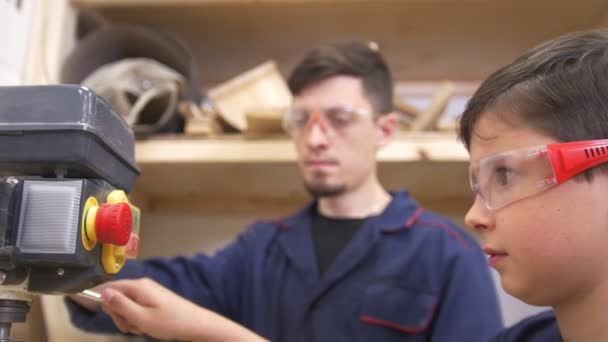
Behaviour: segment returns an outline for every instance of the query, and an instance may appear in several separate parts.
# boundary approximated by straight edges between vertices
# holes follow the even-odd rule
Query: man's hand
[[[147,278],[133,280],[120,280],[106,283],[102,292],[102,309],[111,316],[118,329],[125,333],[144,334],[151,337],[162,339],[188,341],[265,341],[261,337],[228,319],[211,311],[198,306],[182,297],[177,295],[154,281]]]
[[[78,295],[80,294],[71,294],[67,296],[73,301],[92,312],[97,312],[101,310],[100,302]],[[102,284],[90,289],[95,292],[101,293],[106,284]]]

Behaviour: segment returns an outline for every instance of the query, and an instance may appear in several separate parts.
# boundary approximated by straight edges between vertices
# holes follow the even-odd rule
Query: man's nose
[[[323,146],[327,145],[328,141],[328,134],[329,132],[327,123],[324,119],[321,112],[315,110],[311,115],[306,125],[307,137],[307,141],[310,146],[314,147],[319,146]]]
[[[327,130],[320,121],[311,123],[308,127],[307,134],[307,141],[308,145],[312,147],[325,146],[328,144]]]

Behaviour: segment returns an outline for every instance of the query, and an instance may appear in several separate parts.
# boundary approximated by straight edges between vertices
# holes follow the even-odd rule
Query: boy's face
[[[371,103],[365,95],[361,82],[358,78],[347,76],[335,76],[307,87],[294,98],[293,108],[294,112],[307,113],[299,122],[299,128],[290,133],[295,143],[300,168],[307,188],[314,196],[336,196],[358,187],[375,176],[376,154],[378,148],[388,143],[396,128],[396,121],[393,115],[385,115],[376,119]]]
[[[604,277],[602,270],[608,269],[608,249],[604,246],[608,240],[608,177],[596,171],[593,182],[570,180],[541,192],[492,211],[486,208],[479,195],[465,218],[465,222],[479,234],[484,249],[490,256],[489,264],[500,273],[503,288],[512,295],[534,305],[555,305],[584,291],[592,291]],[[485,112],[475,126],[470,145],[471,162],[500,153],[516,149],[558,142],[552,138],[526,127],[507,124],[491,112]]]

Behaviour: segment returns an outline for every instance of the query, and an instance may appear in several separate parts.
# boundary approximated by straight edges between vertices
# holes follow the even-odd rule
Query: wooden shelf
[[[139,140],[136,145],[136,157],[138,164],[143,166],[168,163],[190,164],[227,163],[256,163],[295,162],[296,156],[290,139],[286,137],[280,137],[261,139],[253,139],[240,136],[227,136],[212,139],[202,138],[191,138],[184,136],[157,137],[149,140]],[[394,141],[379,153],[379,162],[406,162],[419,161],[423,158],[435,161],[466,161],[468,157],[467,153],[453,133],[399,133]]]
[[[238,138],[206,139],[177,138],[173,137],[138,141],[136,148],[136,157],[143,174],[137,179],[133,194],[138,202],[148,210],[203,213],[215,215],[237,211],[241,213],[265,213],[269,215],[282,212],[298,206],[309,198],[304,190],[296,162],[296,156],[291,141],[285,137],[257,140]],[[457,198],[466,207],[471,196],[467,181],[468,154],[453,134],[431,133],[409,134],[404,133],[378,154],[380,180],[390,189],[409,189],[416,198],[432,207],[438,207]]]
[[[608,24],[608,4],[603,0],[548,0],[476,1],[442,0],[427,1],[415,0],[325,0],[79,0],[73,2],[79,6],[96,9],[113,24],[152,24],[175,32],[190,44],[200,65],[203,91],[270,59],[276,60],[282,74],[287,75],[299,59],[311,48],[321,43],[338,39],[355,38],[372,40],[377,42],[394,72],[395,79],[406,81],[444,80],[475,81],[482,79],[532,46],[551,37],[570,31],[586,29]]]
[[[79,6],[89,6],[101,8],[108,7],[146,6],[171,6],[178,5],[185,6],[218,4],[246,4],[277,3],[308,3],[333,2],[350,3],[360,1],[371,1],[369,0],[124,0],[72,0],[72,4]],[[421,0],[392,0],[397,1],[415,2]],[[451,2],[455,0],[441,0],[447,2]]]
[[[514,0],[510,1],[412,0],[71,0],[76,7],[96,10],[112,24],[149,24],[174,32],[190,45],[200,68],[202,92],[269,60],[275,60],[282,74],[286,76],[309,49],[322,43],[339,39],[365,39],[377,42],[393,72],[394,80],[417,85],[414,90],[402,85],[396,85],[396,94],[425,92],[419,85],[425,82],[432,85],[443,80],[451,80],[463,85],[462,95],[470,94],[478,82],[526,50],[544,40],[568,32],[608,25],[608,3],[604,0]],[[262,208],[269,213],[284,212],[306,200],[291,143],[285,138],[250,140],[227,138],[207,140],[160,138],[138,142],[136,156],[143,173],[137,180],[134,193],[150,209],[232,215],[237,204],[239,212],[251,212],[257,215]],[[446,211],[447,205],[462,214],[471,200],[467,179],[467,155],[453,135],[424,134],[402,136],[379,155],[379,175],[384,185],[391,189],[408,188],[418,200],[429,207]]]

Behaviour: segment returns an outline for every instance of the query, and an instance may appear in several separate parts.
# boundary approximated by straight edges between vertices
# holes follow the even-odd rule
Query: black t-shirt
[[[319,272],[321,276],[327,271],[335,259],[356,233],[362,225],[366,218],[356,219],[328,218],[317,212],[313,216],[311,233],[317,258]]]

